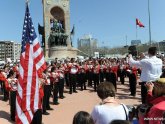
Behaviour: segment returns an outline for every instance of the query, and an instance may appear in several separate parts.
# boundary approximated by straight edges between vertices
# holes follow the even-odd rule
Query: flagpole
[[[136,25],[136,41],[137,39],[137,23]]]
[[[137,24],[136,26],[136,41],[137,39]]]
[[[151,28],[150,15],[150,0],[148,0],[148,12],[149,24],[149,41],[150,45],[152,45],[151,40]]]

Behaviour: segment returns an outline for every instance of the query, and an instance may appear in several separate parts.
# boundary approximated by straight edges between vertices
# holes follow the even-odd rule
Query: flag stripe
[[[22,90],[23,88],[23,93],[22,106],[23,111],[25,111],[27,109],[26,106],[27,102],[26,104],[26,99],[27,95],[30,95],[28,94],[27,93],[27,87],[28,73],[29,57],[29,54],[30,44],[27,44],[26,47],[25,59],[23,60],[25,60],[24,63],[26,66],[24,66],[24,73],[23,82],[23,86]]]
[[[24,71],[22,65],[20,63],[19,70],[19,77],[23,78],[23,73]]]
[[[37,70],[41,69],[43,68],[41,68],[43,64],[46,64],[42,62],[44,62],[44,57],[41,58],[43,59],[39,60],[41,61],[36,64],[36,68]]]
[[[29,61],[28,64],[28,75],[27,82],[26,91],[27,89],[26,96],[26,108],[28,111],[31,110],[31,106],[30,108],[31,102],[31,98],[33,95],[31,91],[31,88],[35,88],[32,86],[36,83],[32,83],[33,71],[33,56],[32,58],[33,52],[33,47],[34,46],[30,45],[29,50],[29,54],[28,58],[29,56],[28,61]]]
[[[42,49],[39,49],[40,47],[39,41],[36,45],[35,44],[33,49],[34,53],[38,50],[40,50]]]
[[[34,103],[36,99],[35,98],[35,90],[37,90],[36,85],[38,84],[34,83],[33,83],[31,87],[31,101],[30,99],[31,103],[31,107],[30,105],[32,112],[35,112],[34,107]],[[36,81],[36,75],[35,71],[36,73],[35,65],[31,67],[33,67],[33,73],[34,71],[32,79],[35,83]]]
[[[20,58],[20,64],[23,70],[24,68],[22,67],[25,67],[24,63],[25,65],[24,60],[25,62],[23,55],[21,55]]]
[[[23,124],[25,123],[29,124],[27,123],[31,122],[30,116],[29,116],[23,112],[20,106],[18,105],[21,105],[21,99],[17,94],[16,104],[17,110],[17,114],[22,116],[18,116],[18,117],[22,122]]]
[[[34,61],[37,63],[38,66],[38,63],[44,64],[40,62],[44,59],[43,57],[43,53],[40,53],[35,59]],[[41,66],[42,66],[42,65],[41,64]]]
[[[38,38],[34,39],[33,43],[33,47],[34,46],[39,43],[38,39],[36,39]],[[40,48],[39,47],[39,49],[40,49]]]
[[[35,96],[34,107],[35,111],[39,106],[38,107],[39,103],[38,104],[39,100],[39,83],[36,85],[35,95],[34,98]],[[36,76],[36,80],[35,78],[36,82],[39,82],[37,74]]]
[[[42,72],[46,69],[46,63],[44,63],[37,71],[40,75],[41,73]]]
[[[19,91],[17,92],[20,98],[22,99],[22,88],[20,84],[21,83],[18,83],[18,87]]]

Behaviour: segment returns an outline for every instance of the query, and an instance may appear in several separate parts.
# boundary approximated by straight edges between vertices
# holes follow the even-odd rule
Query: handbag
[[[128,117],[126,110],[123,104],[121,104],[124,109],[126,117],[127,122],[129,120]]]

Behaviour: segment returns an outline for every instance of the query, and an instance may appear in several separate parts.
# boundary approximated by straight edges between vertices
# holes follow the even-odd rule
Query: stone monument
[[[44,27],[41,27],[39,24],[39,31],[41,35],[42,33],[42,45],[44,49],[45,57],[48,58],[54,59],[55,58],[62,58],[71,57],[69,58],[76,57],[77,55],[77,49],[72,47],[71,39],[70,26],[70,0],[42,0],[43,4]]]

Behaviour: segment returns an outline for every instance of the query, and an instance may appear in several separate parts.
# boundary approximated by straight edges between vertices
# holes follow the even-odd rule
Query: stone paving
[[[93,89],[88,87],[87,90],[81,91],[78,88],[78,93],[73,93],[72,95],[68,94],[68,89],[65,89],[65,93],[64,94],[66,98],[62,99],[59,99],[60,104],[58,105],[52,105],[52,99],[50,99],[51,103],[51,107],[55,110],[49,111],[50,115],[43,115],[43,124],[71,124],[73,119],[74,114],[81,110],[91,113],[92,109],[93,109],[94,105],[99,104],[100,100],[97,96],[96,92],[93,92]],[[140,87],[137,83],[137,94],[135,97],[131,96],[129,96],[130,92],[129,91],[129,86],[127,81],[126,80],[125,85],[121,85],[118,81],[116,99],[120,102],[125,104],[128,105],[136,105],[140,104]],[[2,95],[0,95],[0,124],[12,124],[12,122],[10,120],[10,116],[9,114],[10,110],[9,106],[9,102],[6,102],[2,101]]]

